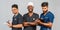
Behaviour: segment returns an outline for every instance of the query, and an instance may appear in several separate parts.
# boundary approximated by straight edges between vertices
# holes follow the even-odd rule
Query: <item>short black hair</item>
[[[48,2],[44,2],[40,5],[43,7],[48,6]]]
[[[12,7],[13,8],[14,7],[18,9],[18,5],[17,4],[13,4]]]

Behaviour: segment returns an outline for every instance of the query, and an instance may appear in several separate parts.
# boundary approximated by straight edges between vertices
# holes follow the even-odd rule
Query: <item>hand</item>
[[[40,21],[42,20],[37,19],[34,21],[39,24],[43,23]]]
[[[24,26],[30,26],[28,25],[29,23],[28,22],[24,22]]]
[[[36,26],[36,22],[30,22],[29,24],[34,26],[35,24]]]
[[[28,22],[24,22],[24,24],[28,24]]]
[[[12,28],[12,24],[6,24],[11,28]]]
[[[40,23],[39,21],[40,24],[43,23],[40,19]]]
[[[12,27],[12,23],[8,21],[7,20],[7,25],[11,28]]]
[[[41,21],[38,19],[36,19],[35,22],[39,23]]]

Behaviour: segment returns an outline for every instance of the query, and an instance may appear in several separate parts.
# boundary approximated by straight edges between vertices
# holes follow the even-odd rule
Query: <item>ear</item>
[[[33,8],[34,8],[34,7],[33,6]]]

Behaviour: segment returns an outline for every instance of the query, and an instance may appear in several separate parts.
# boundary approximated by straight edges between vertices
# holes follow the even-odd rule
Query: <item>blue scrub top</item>
[[[40,16],[40,20],[41,19],[45,22],[43,23],[48,23],[49,22],[53,23],[54,19],[54,16],[50,11],[46,13],[48,14],[44,15],[43,12]],[[45,26],[41,26],[41,29],[39,30],[50,30],[52,29]]]

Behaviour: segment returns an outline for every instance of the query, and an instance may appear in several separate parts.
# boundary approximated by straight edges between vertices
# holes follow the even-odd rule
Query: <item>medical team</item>
[[[48,4],[49,6],[48,2],[43,2],[41,5],[43,13],[42,12],[39,18],[39,15],[37,13],[33,12],[34,8],[34,4],[31,2],[29,2],[27,6],[28,13],[24,14],[23,16],[19,13],[19,9],[17,4],[13,4],[11,8],[12,8],[12,13],[14,14],[12,18],[12,23],[11,23],[8,21],[7,23],[8,27],[12,28],[12,30],[22,30],[22,27],[24,27],[24,29],[23,30],[36,30],[36,26],[39,25],[41,27],[40,30],[52,30],[52,27],[54,19],[54,14],[50,11],[48,11]]]

